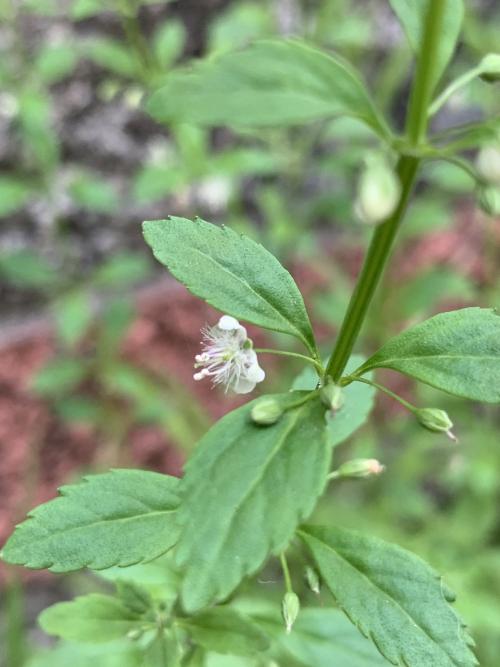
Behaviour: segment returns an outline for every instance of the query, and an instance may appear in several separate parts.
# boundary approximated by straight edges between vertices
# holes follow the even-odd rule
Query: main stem
[[[374,233],[359,277],[338,335],[337,341],[327,365],[325,374],[331,377],[335,382],[339,381],[350,357],[355,343],[367,314],[367,312],[388,260],[397,232],[404,217],[413,188],[421,158],[406,155],[402,155],[398,161],[397,174],[401,184],[401,196],[396,209],[387,221],[377,227]],[[407,114],[406,133],[408,142],[415,147],[425,141],[428,121],[428,109],[436,81],[434,65],[439,42],[445,5],[445,0],[431,0],[426,20],[424,37],[419,56]]]

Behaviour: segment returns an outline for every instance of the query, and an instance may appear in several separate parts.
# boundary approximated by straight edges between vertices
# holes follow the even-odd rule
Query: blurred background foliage
[[[166,367],[153,372],[123,355],[123,346],[145,289],[163,280],[142,241],[139,222],[172,214],[228,224],[260,241],[290,267],[305,290],[314,321],[327,344],[343,316],[370,230],[353,215],[357,177],[366,154],[379,146],[376,137],[353,121],[339,120],[299,129],[233,132],[224,127],[211,131],[185,125],[161,126],[148,117],[142,102],[171,72],[195,59],[237,49],[259,37],[296,35],[350,58],[362,71],[377,102],[400,130],[412,68],[410,51],[387,2],[380,0],[183,0],[162,2],[129,0],[0,0],[0,347],[15,346],[20,324],[41,313],[53,323],[52,355],[31,378],[30,391],[67,426],[89,426],[100,444],[91,469],[130,463],[129,433],[136,423],[157,426],[179,452],[188,452],[214,416],[193,394],[193,387]],[[333,487],[317,512],[334,516],[337,523],[364,528],[412,548],[446,574],[448,583],[459,592],[458,607],[471,625],[482,666],[496,667],[500,650],[500,481],[499,414],[495,408],[466,403],[388,376],[385,382],[418,404],[446,408],[456,424],[459,445],[422,430],[407,413],[380,396],[371,423],[338,449],[338,458],[377,457],[388,467],[383,478],[365,483],[341,482]],[[392,333],[443,309],[466,305],[499,306],[499,220],[486,217],[475,205],[473,180],[455,165],[436,163],[426,169],[402,232],[399,247],[366,327],[360,349],[372,350]],[[49,601],[96,587],[96,582],[80,574],[21,586],[13,569],[5,573],[2,621],[3,667],[58,665],[56,654],[37,654],[47,640],[33,626],[33,617]],[[496,0],[468,2],[464,33],[449,79],[476,65],[484,54],[498,49],[500,8]],[[454,95],[433,121],[435,130],[499,114],[498,88],[477,79]],[[287,386],[301,366],[279,365],[265,388]],[[70,649],[62,648],[61,664],[67,664]],[[160,282],[173,301],[178,292]],[[37,484],[36,476],[25,476],[24,483]],[[181,361],[188,368],[192,360],[187,354]],[[275,345],[290,345],[276,335]]]

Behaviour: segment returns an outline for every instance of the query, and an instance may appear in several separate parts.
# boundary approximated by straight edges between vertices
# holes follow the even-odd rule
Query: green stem
[[[347,376],[345,379],[351,382],[360,382],[376,388],[397,401],[410,411],[410,412],[415,413],[417,410],[416,406],[413,405],[404,399],[393,392],[389,389],[378,383],[361,377],[353,376]]]
[[[326,375],[331,376],[335,382],[339,381],[355,344],[374,294],[389,258],[396,234],[403,219],[414,184],[420,161],[419,157],[408,155],[401,155],[397,167],[397,173],[401,183],[402,190],[400,200],[396,209],[389,219],[375,230],[364,264],[345,316],[334,348],[326,368]],[[435,84],[434,63],[441,32],[445,0],[433,0],[430,4],[425,27],[425,34],[419,57],[407,115],[406,132],[408,142],[414,147],[425,142],[428,120],[427,111]]]
[[[427,130],[428,120],[428,109],[430,105],[434,88],[437,82],[434,74],[438,48],[440,43],[443,20],[446,4],[446,0],[432,0],[429,4],[425,25],[424,36],[419,54],[415,78],[411,93],[406,126],[406,133],[411,143],[417,145],[424,141]]]
[[[288,564],[285,553],[283,551],[280,555],[280,560],[284,577],[286,589],[288,593],[293,593],[293,588]]]
[[[437,112],[456,91],[465,86],[471,81],[481,74],[483,70],[481,67],[475,67],[462,75],[453,81],[432,103],[428,110],[428,117],[434,116]]]
[[[322,376],[324,372],[323,366],[315,359],[311,357],[297,353],[281,350],[262,348],[255,348],[255,353],[263,353],[279,355],[283,356],[287,356],[295,358],[300,359],[314,365],[320,376]]]
[[[397,172],[402,186],[402,193],[398,206],[390,218],[375,230],[364,264],[345,316],[333,351],[326,368],[326,374],[332,377],[335,382],[339,381],[352,351],[376,289],[380,281],[391,250],[397,232],[404,216],[413,187],[420,160],[412,157],[405,156],[400,158],[397,168]]]

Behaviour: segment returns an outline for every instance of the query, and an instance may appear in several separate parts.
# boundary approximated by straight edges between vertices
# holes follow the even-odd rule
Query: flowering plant
[[[297,41],[270,40],[201,64],[192,71],[173,76],[149,101],[150,112],[159,119],[212,125],[283,126],[345,115],[363,122],[398,159],[393,173],[390,160],[368,164],[360,184],[358,212],[376,228],[339,334],[326,361],[319,350],[304,301],[292,277],[271,253],[250,239],[207,222],[173,217],[144,223],[144,236],[157,258],[190,291],[223,313],[217,324],[203,330],[203,348],[196,358],[194,380],[208,379],[238,393],[250,393],[265,376],[242,321],[293,337],[302,347],[301,352],[274,351],[300,359],[307,365],[290,391],[254,399],[220,419],[199,442],[181,480],[152,472],[121,470],[89,477],[81,484],[62,488],[60,497],[35,509],[5,545],[1,556],[8,562],[60,572],[89,567],[116,583],[116,595],[89,595],[47,609],[41,616],[42,628],[66,640],[116,642],[114,652],[134,664],[194,667],[221,663],[223,653],[232,656],[230,665],[239,665],[237,655],[260,665],[403,665],[410,667],[470,667],[476,663],[469,634],[452,605],[454,595],[436,573],[418,557],[394,544],[343,527],[305,524],[329,482],[347,477],[366,478],[384,471],[379,461],[356,459],[331,470],[335,447],[354,433],[367,418],[376,390],[392,394],[429,431],[450,434],[451,420],[443,410],[413,406],[372,379],[376,368],[391,369],[455,396],[491,403],[500,403],[500,317],[494,309],[471,308],[440,314],[389,339],[368,359],[352,353],[423,163],[438,159],[452,161],[474,175],[480,188],[494,185],[498,169],[490,149],[479,158],[480,173],[457,153],[464,148],[496,141],[498,119],[429,136],[428,120],[455,90],[475,76],[485,75],[484,66],[454,82],[433,102],[433,96],[459,36],[463,7],[461,0],[410,3],[394,0],[390,2],[406,31],[417,61],[404,136],[395,136],[355,70],[342,60]],[[255,575],[275,555],[283,572],[282,625],[274,607],[234,597],[244,579]],[[286,555],[292,543],[299,547],[309,587],[316,593],[324,587],[338,608],[314,607],[302,610]],[[487,56],[489,79],[499,74],[498,58]],[[326,639],[326,653],[319,657],[317,645]]]

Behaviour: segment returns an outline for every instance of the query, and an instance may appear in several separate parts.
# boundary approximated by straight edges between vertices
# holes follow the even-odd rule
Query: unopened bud
[[[282,614],[285,624],[287,633],[290,633],[295,622],[298,616],[300,609],[300,601],[297,595],[293,592],[287,592],[284,597],[282,603]]]
[[[342,389],[340,386],[332,382],[323,387],[321,391],[321,400],[328,408],[334,412],[339,411],[344,404],[345,398]]]
[[[271,425],[276,423],[280,419],[283,414],[283,409],[279,402],[272,398],[263,398],[254,405],[251,410],[251,419],[256,423],[262,425]]]
[[[320,582],[319,577],[316,571],[311,567],[307,565],[305,572],[305,577],[308,585],[312,592],[319,594],[320,592]]]
[[[383,157],[377,156],[371,156],[368,160],[365,168],[360,176],[357,199],[355,205],[355,212],[362,222],[369,224],[378,224],[387,219],[394,211],[400,199],[401,189],[400,181],[394,171]]]
[[[351,478],[367,478],[373,476],[379,475],[386,469],[377,459],[355,459],[342,464],[336,472],[336,477]]]
[[[483,212],[490,216],[495,216],[500,215],[500,188],[493,185],[483,185],[478,188],[477,193],[477,203]]]
[[[485,181],[496,185],[500,185],[500,142],[484,146],[479,152],[476,161],[476,166],[478,171]]]
[[[453,426],[453,424],[448,415],[444,410],[433,408],[423,408],[417,410],[415,413],[420,424],[425,428],[433,432],[444,432],[452,440],[456,441],[456,438],[451,430]]]
[[[479,67],[481,71],[480,78],[488,83],[492,83],[500,81],[500,54],[487,54],[481,61]]]

